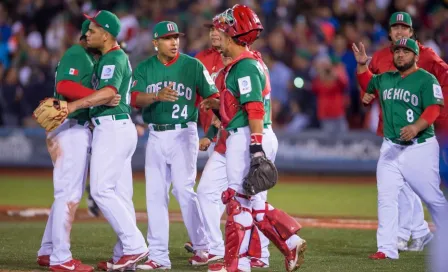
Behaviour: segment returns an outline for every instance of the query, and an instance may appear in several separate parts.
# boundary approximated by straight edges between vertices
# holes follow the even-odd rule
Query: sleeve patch
[[[69,74],[72,75],[73,75],[77,76],[78,74],[78,70],[74,68],[70,68],[69,70]]]
[[[115,68],[115,65],[105,65],[103,67],[101,75],[101,79],[111,79],[113,76]]]
[[[214,85],[214,82],[210,75],[208,71],[204,69],[203,72],[204,75],[207,81],[210,85]]]
[[[437,85],[438,84],[433,84],[433,93],[434,97],[439,99],[443,99],[443,95],[442,91],[441,86]]]
[[[238,78],[238,82],[240,93],[241,95],[249,93],[252,91],[251,81],[250,76],[244,76],[246,77]]]

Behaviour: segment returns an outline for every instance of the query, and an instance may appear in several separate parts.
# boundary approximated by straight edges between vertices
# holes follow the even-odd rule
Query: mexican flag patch
[[[76,75],[74,76],[78,75],[78,70],[73,68],[70,68],[69,71],[70,76],[71,75]]]

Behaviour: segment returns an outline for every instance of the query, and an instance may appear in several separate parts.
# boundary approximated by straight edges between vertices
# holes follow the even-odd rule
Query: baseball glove
[[[253,157],[251,160],[250,169],[248,174],[245,178],[243,182],[243,188],[247,195],[255,195],[260,192],[267,190],[275,186],[277,182],[278,178],[278,173],[276,168],[274,164],[264,156]]]
[[[63,101],[53,98],[47,98],[42,100],[38,107],[34,110],[33,115],[34,119],[47,131],[50,132],[57,128],[67,117],[68,113],[67,102]]]

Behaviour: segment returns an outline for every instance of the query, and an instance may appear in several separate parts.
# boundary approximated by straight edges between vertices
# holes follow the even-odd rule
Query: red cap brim
[[[174,32],[172,33],[168,33],[164,35],[157,37],[158,38],[171,36],[175,35],[184,36],[186,35],[183,33],[178,32]]]
[[[90,16],[86,14],[83,14],[86,18],[87,19],[92,22],[99,26],[101,26],[95,19],[95,18]]]

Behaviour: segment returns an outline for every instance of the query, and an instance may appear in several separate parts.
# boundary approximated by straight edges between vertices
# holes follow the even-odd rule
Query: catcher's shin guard
[[[251,235],[249,244],[248,255],[251,257],[257,258],[261,258],[261,252],[262,254],[260,235],[259,235],[257,227],[254,225],[253,224],[251,231]]]
[[[234,272],[238,271],[238,264],[239,258],[243,257],[247,255],[247,253],[239,254],[240,250],[246,231],[251,230],[253,226],[245,227],[239,223],[234,220],[234,216],[235,216],[243,212],[248,212],[250,215],[252,211],[247,208],[241,206],[240,202],[233,197],[236,194],[234,190],[228,189],[226,192],[233,196],[230,198],[225,198],[223,193],[223,201],[226,205],[226,211],[228,216],[225,227],[225,251],[224,260],[225,268],[230,272]]]
[[[273,208],[273,210],[263,211],[265,214],[264,219],[260,221],[254,220],[254,223],[259,229],[280,251],[283,255],[287,257],[290,255],[291,251],[286,244],[286,240],[288,239],[298,231],[301,229],[301,225],[293,218],[281,210]]]

